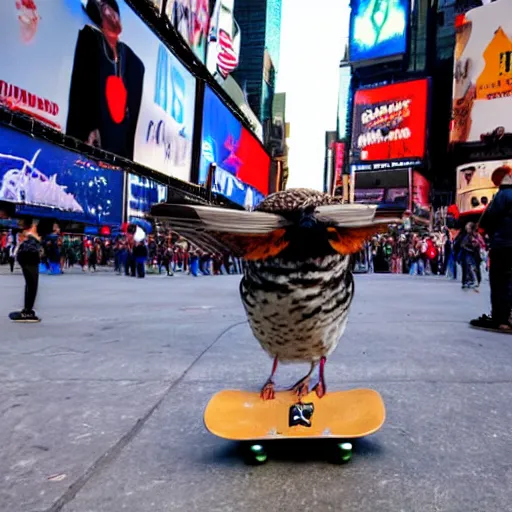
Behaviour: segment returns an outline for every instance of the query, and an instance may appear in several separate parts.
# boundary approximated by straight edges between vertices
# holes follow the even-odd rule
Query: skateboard
[[[207,429],[217,437],[245,443],[245,457],[248,462],[261,464],[267,461],[266,442],[283,439],[327,439],[335,442],[335,450],[334,457],[337,462],[348,462],[352,456],[352,445],[350,440],[367,436],[376,432],[381,428],[385,420],[385,408],[381,395],[376,391],[369,389],[356,389],[352,390],[331,392],[319,399],[313,391],[299,401],[294,391],[277,391],[274,400],[262,400],[258,392],[234,390],[224,390],[213,396],[204,411],[204,422]]]

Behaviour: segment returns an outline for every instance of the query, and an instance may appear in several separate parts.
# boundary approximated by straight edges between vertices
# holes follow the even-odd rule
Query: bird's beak
[[[305,229],[309,229],[314,228],[317,224],[317,220],[314,215],[314,213],[303,213],[300,219],[299,224],[300,227]]]

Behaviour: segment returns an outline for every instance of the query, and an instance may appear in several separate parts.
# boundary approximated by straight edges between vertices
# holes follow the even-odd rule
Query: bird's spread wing
[[[332,248],[341,254],[354,254],[361,250],[365,241],[370,237],[380,232],[387,232],[389,224],[402,222],[399,218],[388,217],[377,210],[377,206],[370,205],[348,204],[335,204],[316,207],[317,219],[323,222],[327,227],[329,242]]]
[[[262,259],[279,254],[288,244],[284,237],[286,227],[291,223],[281,216],[262,212],[251,212],[224,208],[188,205],[158,204],[152,207],[151,214],[155,217],[169,222],[172,229],[189,241],[193,244],[206,251],[230,252],[235,255],[247,259]]]

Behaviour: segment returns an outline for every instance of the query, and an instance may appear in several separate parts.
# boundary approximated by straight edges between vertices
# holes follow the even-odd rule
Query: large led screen
[[[205,64],[209,29],[210,23],[210,0],[167,0],[166,12],[169,20],[174,27],[182,36],[200,60]]]
[[[353,168],[357,170],[380,170],[414,166],[420,164],[425,156],[429,83],[427,78],[373,88],[357,90],[354,97],[352,143],[352,162],[358,162]]]
[[[430,215],[431,204],[430,203],[430,198],[431,186],[430,181],[417,171],[412,171],[411,196],[411,207],[413,215],[426,219],[428,219]]]
[[[102,225],[117,225],[122,223],[124,174],[121,170],[114,170],[61,147],[37,139],[8,128],[0,127],[0,201],[7,201],[17,203],[17,210],[19,214],[50,215],[60,219]]]
[[[235,0],[215,0],[210,23],[207,51],[206,64],[208,69],[214,77],[219,83],[223,84],[226,79],[238,66],[240,57],[241,41],[241,32],[239,27],[234,18],[234,12]]]
[[[210,163],[217,164],[213,189],[239,204],[250,208],[255,206],[268,194],[269,180],[270,158],[254,135],[249,132],[235,117],[216,95],[208,86],[205,91],[203,118],[202,146],[199,175],[199,183],[204,184],[207,180]]]
[[[128,174],[127,197],[127,216],[129,221],[137,217],[143,217],[150,213],[151,208],[153,204],[167,201],[167,187],[147,178],[132,174]]]
[[[409,20],[409,0],[355,0],[352,4],[349,49],[350,59],[354,64],[360,61],[381,60],[395,58],[406,53],[407,49],[407,28]]]
[[[10,108],[27,114],[73,137],[171,176],[184,180],[190,180],[196,80],[123,0],[55,0],[15,1],[0,1],[0,43],[3,48],[0,69],[0,103]]]
[[[497,161],[475,162],[457,167],[456,172],[456,203],[460,213],[481,213],[489,204],[498,190],[492,180],[492,176],[495,170],[503,165],[512,165],[512,161],[508,160]]]
[[[450,141],[456,143],[488,141],[505,136],[508,140],[512,132],[512,21],[510,1],[501,0],[472,10],[456,18],[456,41],[454,55],[453,109]]]

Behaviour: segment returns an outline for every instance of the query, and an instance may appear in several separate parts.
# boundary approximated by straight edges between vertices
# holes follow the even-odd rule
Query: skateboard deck
[[[319,439],[346,440],[364,437],[374,433],[381,428],[385,420],[385,408],[381,395],[376,391],[369,389],[356,389],[328,393],[321,399],[313,391],[299,402],[295,393],[291,391],[277,391],[274,400],[263,401],[258,392],[231,390],[222,391],[213,396],[205,409],[204,418],[205,426],[213,435],[226,439],[253,443],[250,447],[255,457],[261,451],[263,461],[267,459],[262,443],[282,439]],[[341,443],[339,447],[345,460],[350,459],[352,447],[349,443]]]

